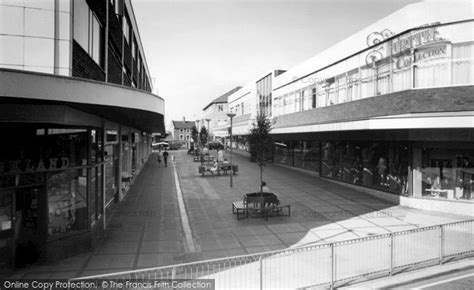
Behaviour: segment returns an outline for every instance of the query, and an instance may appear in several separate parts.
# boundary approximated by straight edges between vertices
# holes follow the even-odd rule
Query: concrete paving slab
[[[138,248],[139,241],[125,241],[106,240],[106,242],[101,245],[96,251],[104,254],[117,253],[121,254],[130,253],[136,253]]]
[[[174,255],[169,253],[162,253],[152,254],[149,253],[145,254],[140,254],[138,261],[137,267],[140,268],[158,267],[172,264],[176,263],[176,260],[174,259]]]
[[[86,270],[95,269],[106,269],[121,268],[125,268],[132,269],[135,257],[135,255],[129,254],[110,254],[108,255],[102,254],[91,257],[86,266]]]
[[[20,279],[68,279],[74,277],[76,273],[76,271],[55,271],[53,272],[32,272],[27,274]]]
[[[282,245],[283,243],[282,241],[278,239],[275,235],[260,235],[256,236],[244,236],[246,237],[239,236],[238,238],[241,244],[246,247],[254,247],[272,245]]]
[[[298,243],[300,241],[307,235],[307,232],[305,231],[301,232],[297,232],[285,233],[280,233],[276,234],[279,240],[283,241],[288,247]]]
[[[304,231],[307,229],[305,227],[298,223],[283,223],[285,224],[280,224],[268,225],[268,228],[274,233],[282,233],[299,232]]]
[[[371,227],[375,225],[365,219],[355,217],[350,219],[338,221],[337,224],[341,226],[341,227],[353,229],[357,228],[366,227]]]

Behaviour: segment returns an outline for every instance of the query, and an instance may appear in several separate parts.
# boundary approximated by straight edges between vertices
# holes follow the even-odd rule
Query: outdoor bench
[[[238,165],[222,164],[218,164],[216,169],[215,171],[219,177],[221,175],[221,171],[225,176],[230,171],[235,175],[238,171]],[[214,175],[211,169],[213,167],[212,163],[204,163],[204,165],[199,166],[198,171],[203,177],[207,171],[213,175]]]
[[[232,213],[237,215],[238,220],[249,216],[256,217],[264,217],[267,221],[269,215],[275,212],[277,216],[283,215],[290,216],[291,212],[290,205],[281,205],[279,200],[277,198],[273,193],[251,193],[249,194],[245,194],[242,201],[236,201],[232,203]],[[287,214],[284,214],[284,210],[286,207]]]

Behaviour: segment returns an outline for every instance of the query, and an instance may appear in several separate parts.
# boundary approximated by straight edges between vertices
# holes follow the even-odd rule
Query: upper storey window
[[[103,52],[104,42],[103,27],[96,16],[89,8],[85,0],[76,0],[74,3],[74,39],[91,57],[99,66],[103,67]]]
[[[130,43],[130,23],[127,16],[125,14],[123,17],[123,31],[125,39],[126,39],[127,43]]]
[[[470,20],[457,23],[442,25],[434,25],[413,29],[381,42],[359,53],[335,63],[324,69],[298,79],[291,91],[278,89],[274,108],[278,114],[289,114],[302,109],[298,105],[299,91],[312,90],[312,108],[317,108],[349,102],[371,97],[375,97],[406,90],[425,88],[443,87],[457,85],[474,85],[474,40],[472,32],[474,28],[474,21]],[[260,109],[266,105],[263,92],[265,88],[257,85]],[[305,101],[302,110],[308,107]],[[307,97],[305,92],[303,99]]]
[[[114,9],[114,13],[117,15],[121,15],[121,7],[123,6],[121,6],[123,2],[121,1],[123,0],[110,0],[111,4],[112,4]]]

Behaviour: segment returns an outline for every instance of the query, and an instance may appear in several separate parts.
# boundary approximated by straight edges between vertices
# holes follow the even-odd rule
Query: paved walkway
[[[237,220],[235,215],[230,214],[232,201],[241,200],[243,194],[257,191],[259,183],[259,169],[255,163],[250,163],[245,155],[234,154],[234,161],[239,167],[239,172],[234,178],[233,189],[229,185],[229,176],[201,176],[198,172],[198,162],[193,162],[191,157],[182,152],[174,153],[180,178],[180,182],[193,232],[195,242],[198,252],[196,259],[207,259],[269,251],[310,244],[346,240],[446,223],[468,219],[467,217],[411,209],[393,204],[313,176],[269,163],[265,168],[263,176],[271,191],[277,194],[282,203],[291,205],[291,216],[270,217],[267,222],[260,218],[252,218]]]
[[[133,184],[124,201],[119,204],[111,221],[103,243],[92,252],[80,255],[54,263],[21,269],[7,277],[24,278],[49,278],[54,279],[93,275],[103,273],[123,271],[139,268],[150,267],[180,263],[185,261],[184,252],[183,235],[178,207],[172,166],[166,167],[157,167],[156,157],[152,155]]]
[[[430,225],[446,223],[468,219],[461,216],[422,211],[401,207],[313,176],[275,165],[268,164],[264,172],[264,179],[282,202],[291,205],[291,217],[270,217],[268,221],[260,218],[237,220],[231,211],[231,203],[242,198],[243,193],[258,191],[259,170],[256,164],[248,162],[248,157],[234,154],[234,163],[239,165],[239,173],[234,178],[234,188],[229,187],[229,176],[201,176],[198,172],[198,164],[184,151],[170,151],[175,160],[186,213],[180,213],[174,179],[173,166],[158,168],[155,155],[151,157],[132,187],[125,200],[121,203],[111,223],[103,243],[95,251],[48,265],[30,267],[16,272],[10,277],[25,278],[68,278],[174,264],[193,261],[283,249],[288,247],[337,241],[417,228]],[[186,246],[180,214],[185,214],[189,221],[193,243],[192,249]]]

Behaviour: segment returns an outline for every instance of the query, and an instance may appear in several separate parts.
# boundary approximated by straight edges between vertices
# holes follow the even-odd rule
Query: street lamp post
[[[209,139],[210,136],[209,123],[211,119],[207,118],[209,119],[205,119],[206,122],[207,120],[207,124],[208,138],[208,142],[210,138]]]
[[[231,155],[231,163],[230,161],[232,172],[230,175],[230,186],[232,189],[233,185],[233,177],[234,173],[233,168],[234,170],[233,159],[233,152],[232,141],[233,137],[232,134],[233,118],[237,115],[234,113],[228,113],[227,115],[230,119],[230,144],[231,152],[230,157]]]

